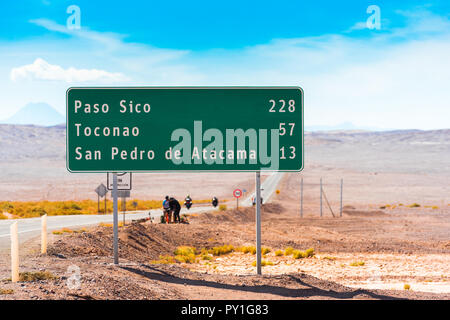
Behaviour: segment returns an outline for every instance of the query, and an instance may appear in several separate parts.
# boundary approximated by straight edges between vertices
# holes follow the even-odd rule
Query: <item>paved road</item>
[[[10,225],[17,220],[18,223],[19,237],[19,242],[22,243],[35,237],[40,235],[41,227],[41,218],[27,218],[25,219],[18,219],[0,220],[0,250],[10,247]],[[49,232],[66,227],[69,228],[74,228],[98,224],[102,222],[107,223],[112,223],[113,218],[111,213],[107,215],[79,215],[57,216],[49,216],[47,219],[47,229]],[[265,179],[262,185],[262,195],[264,203],[270,200],[271,196],[276,189],[283,176],[283,173],[273,173]],[[161,208],[148,211],[136,211],[126,214],[126,220],[129,221],[146,217],[150,215],[158,222],[162,212]],[[194,205],[189,211],[183,207],[180,213],[196,213],[214,210],[210,205],[206,206],[202,205],[196,206]],[[241,206],[251,206],[251,198],[255,195],[253,193],[241,202]],[[122,221],[122,216],[119,212],[119,221]]]
[[[278,186],[284,175],[284,172],[274,172],[267,177],[261,185],[261,196],[263,199],[263,203],[266,203],[270,201],[271,197],[276,190]],[[252,204],[252,198],[255,197],[255,192],[251,193],[247,198],[242,201],[242,205],[245,206],[251,206]]]
[[[39,236],[41,231],[41,218],[27,218],[25,219],[20,219],[0,220],[0,250],[5,247],[9,248],[10,243],[10,226],[13,222],[18,221],[19,242],[22,243],[36,236]],[[107,223],[113,223],[113,217],[111,213],[106,215],[78,215],[56,216],[47,216],[47,229],[49,232],[63,228],[75,228],[97,224],[102,222]],[[159,222],[159,218],[162,214],[162,209],[152,209],[154,210],[134,211],[125,215],[126,221],[130,221],[136,219],[146,218],[150,216],[155,219],[155,221]],[[212,206],[194,206],[189,211],[183,207],[180,213],[196,213],[213,210]],[[119,211],[119,221],[123,221],[123,216]]]

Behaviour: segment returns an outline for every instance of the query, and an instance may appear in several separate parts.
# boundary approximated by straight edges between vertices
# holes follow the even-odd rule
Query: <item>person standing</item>
[[[163,202],[163,206],[164,216],[167,224],[171,222],[171,212],[170,205],[169,196],[166,196],[164,201]]]
[[[169,201],[170,210],[174,213],[174,222],[176,222],[180,223],[180,213],[181,207],[180,203],[174,198],[172,196]]]

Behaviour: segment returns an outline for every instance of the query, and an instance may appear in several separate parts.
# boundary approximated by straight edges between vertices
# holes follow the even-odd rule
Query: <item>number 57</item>
[[[282,136],[286,134],[286,123],[280,123],[279,130],[280,132],[280,136]],[[288,123],[288,126],[290,126],[290,130],[289,135],[292,136],[293,134],[293,130],[295,126],[295,123]]]

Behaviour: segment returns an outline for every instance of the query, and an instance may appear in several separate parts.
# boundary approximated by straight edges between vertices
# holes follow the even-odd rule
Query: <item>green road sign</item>
[[[303,90],[297,87],[131,87],[127,88],[71,88],[67,90],[67,131],[66,154],[67,167],[70,172],[155,171],[255,171],[259,170],[280,171],[300,171],[303,167]]]

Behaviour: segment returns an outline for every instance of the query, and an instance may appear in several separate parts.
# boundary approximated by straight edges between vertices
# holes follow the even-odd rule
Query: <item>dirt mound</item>
[[[208,223],[213,224],[227,222],[234,223],[238,223],[255,222],[255,207],[243,207],[245,208],[227,210],[225,211],[217,211],[204,213],[197,216],[191,217],[191,220],[197,223]],[[278,204],[271,203],[265,204],[261,207],[261,214],[263,219],[265,214],[279,214],[283,212],[284,208]]]
[[[119,229],[119,256],[129,261],[144,262],[159,259],[159,255],[172,255],[175,249],[179,246],[186,245],[198,248],[209,247],[221,244],[218,240],[210,240],[217,237],[217,233],[213,230],[208,230],[204,228],[193,228],[189,225],[181,224],[174,224],[168,225],[162,224],[140,223],[134,223],[125,227]],[[111,227],[97,227],[88,232],[65,235],[54,243],[49,248],[49,254],[62,257],[67,256],[71,257],[80,256],[113,256],[113,233]]]
[[[345,210],[344,208],[343,213],[349,216],[353,216],[370,217],[375,217],[386,216],[386,213],[380,210],[363,210],[349,209]]]

